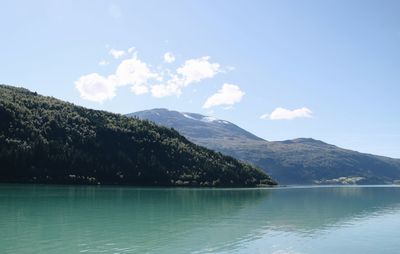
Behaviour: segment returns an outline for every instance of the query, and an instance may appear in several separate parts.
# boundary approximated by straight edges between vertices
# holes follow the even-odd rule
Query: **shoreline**
[[[264,190],[287,189],[300,189],[323,188],[400,188],[400,185],[393,184],[381,185],[383,184],[375,185],[276,185],[272,186],[252,187],[209,187],[187,186],[148,186],[132,185],[102,184],[98,185],[84,184],[62,184],[40,183],[20,183],[0,182],[0,187],[5,186],[21,186],[54,187],[83,187],[100,188],[109,189],[113,188],[140,189],[149,190],[153,189],[157,190],[161,189],[170,190]]]

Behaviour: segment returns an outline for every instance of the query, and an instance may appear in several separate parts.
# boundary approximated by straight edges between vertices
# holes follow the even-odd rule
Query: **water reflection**
[[[400,227],[400,221],[396,220],[400,214],[400,188],[337,187],[323,188],[241,189],[167,189],[59,186],[42,186],[0,185],[0,245],[6,253],[53,253],[59,251],[65,253],[94,252],[111,253],[213,253],[219,252],[268,253],[290,252],[321,253],[321,249],[309,248],[324,243],[324,253],[330,253],[328,246],[341,237],[340,235],[331,240],[332,235],[342,232],[344,238],[352,229],[371,224],[389,222]],[[381,235],[389,233],[382,230]],[[391,229],[390,224],[385,230]]]

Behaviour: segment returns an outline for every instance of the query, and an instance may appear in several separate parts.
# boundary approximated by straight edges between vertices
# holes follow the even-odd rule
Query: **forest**
[[[52,97],[43,96],[25,89],[0,84],[0,182],[27,183],[86,184],[111,184],[145,186],[180,186],[213,187],[251,187],[277,184],[268,175],[258,168],[217,152],[201,147],[190,142],[173,129],[159,126],[151,122],[103,111],[87,109]]]

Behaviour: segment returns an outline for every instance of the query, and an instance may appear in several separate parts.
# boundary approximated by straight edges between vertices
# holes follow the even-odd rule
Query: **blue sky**
[[[219,118],[231,121],[267,140],[281,140],[299,137],[312,137],[343,147],[365,152],[400,158],[400,26],[400,1],[214,1],[147,1],[2,1],[0,12],[0,57],[0,83],[22,86],[35,91],[91,108],[123,113],[161,107],[182,111],[211,114]]]

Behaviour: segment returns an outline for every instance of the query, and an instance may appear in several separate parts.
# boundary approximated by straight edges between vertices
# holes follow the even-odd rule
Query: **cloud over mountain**
[[[232,84],[225,83],[220,90],[219,90],[214,94],[209,97],[206,101],[203,106],[203,108],[211,108],[211,107],[224,105],[227,106],[231,106],[241,101],[245,93],[241,90],[239,86]]]

